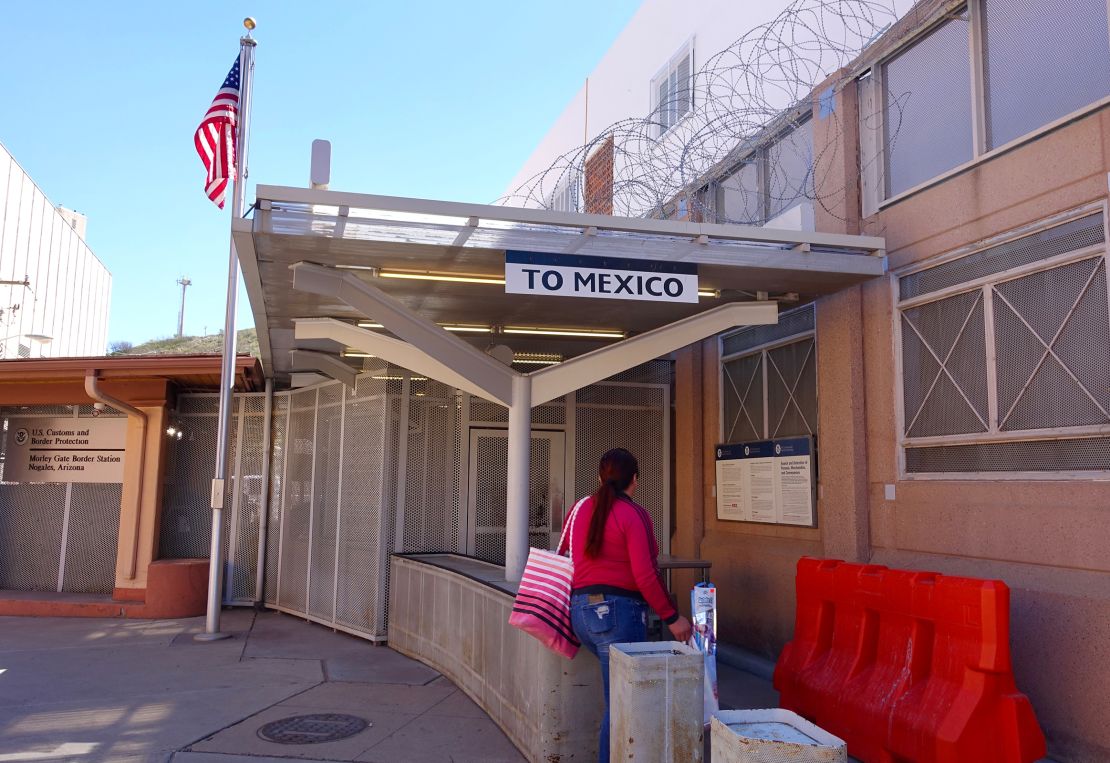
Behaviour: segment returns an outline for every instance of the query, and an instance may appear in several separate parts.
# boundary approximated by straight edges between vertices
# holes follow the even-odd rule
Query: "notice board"
[[[754,442],[717,445],[716,450],[716,490],[718,519],[724,520],[807,526],[816,526],[813,439],[808,436]]]

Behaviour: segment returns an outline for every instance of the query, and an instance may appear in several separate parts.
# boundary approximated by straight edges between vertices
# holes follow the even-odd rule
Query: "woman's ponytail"
[[[599,485],[593,496],[593,510],[584,554],[590,558],[596,558],[600,553],[606,525],[613,506],[619,495],[625,491],[638,474],[638,463],[634,456],[628,451],[622,448],[616,448],[605,453],[600,460],[599,469]]]

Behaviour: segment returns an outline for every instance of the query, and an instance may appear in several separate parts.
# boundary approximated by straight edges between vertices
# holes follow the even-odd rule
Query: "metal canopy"
[[[570,358],[614,343],[614,339],[502,333],[504,328],[612,330],[632,337],[728,303],[790,294],[803,302],[885,273],[885,243],[881,238],[569,213],[259,185],[254,220],[235,220],[233,232],[258,333],[265,372],[283,382],[305,362],[310,355],[292,355],[294,349],[338,354],[339,345],[328,339],[294,339],[296,319],[331,318],[350,323],[377,319],[330,295],[294,290],[291,266],[303,262],[338,268],[391,296],[407,309],[436,323],[485,328],[485,332],[458,335],[479,348],[502,343],[517,351],[546,351]],[[689,304],[506,294],[502,284],[411,279],[413,274],[503,277],[506,250],[697,263],[701,288],[714,294]],[[410,278],[385,277],[400,272]]]
[[[254,221],[236,220],[232,230],[255,315],[264,365],[270,377],[306,370],[321,370],[337,379],[347,376],[327,355],[348,346],[508,407],[505,576],[519,581],[528,553],[528,486],[532,407],[735,326],[777,323],[778,304],[768,295],[791,292],[807,299],[884,273],[885,259],[882,239],[597,216],[260,186]],[[507,250],[677,262],[697,265],[699,286],[707,295],[694,304],[506,294],[503,282]],[[482,351],[496,342],[514,350],[556,347],[563,362],[526,373]],[[565,334],[578,332],[593,341],[575,343]],[[463,328],[481,332],[468,342],[458,332]],[[604,329],[611,333],[607,342],[589,333]]]

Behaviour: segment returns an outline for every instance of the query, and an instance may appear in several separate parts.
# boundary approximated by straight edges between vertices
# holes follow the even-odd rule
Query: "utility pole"
[[[175,282],[181,286],[181,299],[179,313],[178,327],[176,336],[179,338],[183,336],[183,329],[186,291],[187,287],[191,285],[191,280],[183,276]]]

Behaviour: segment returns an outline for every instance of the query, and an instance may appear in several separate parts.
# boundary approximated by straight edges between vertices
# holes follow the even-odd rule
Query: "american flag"
[[[194,138],[196,149],[207,171],[205,193],[221,210],[224,206],[225,192],[228,182],[236,178],[236,148],[240,87],[240,62],[238,56],[196,132]]]

